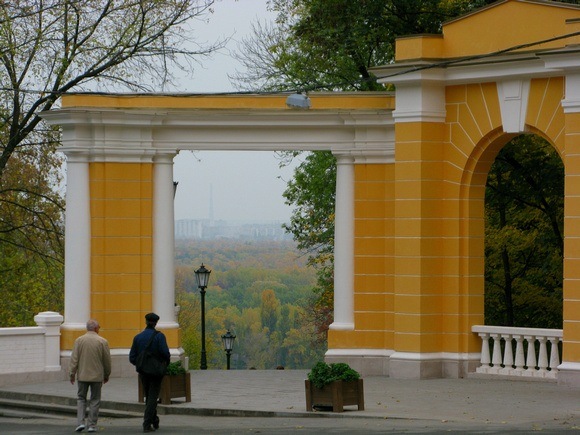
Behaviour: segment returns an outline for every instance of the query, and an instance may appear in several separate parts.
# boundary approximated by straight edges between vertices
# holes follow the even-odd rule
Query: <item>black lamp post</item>
[[[200,290],[201,300],[201,344],[202,342],[200,369],[203,370],[207,369],[207,364],[205,344],[205,294],[211,272],[211,270],[206,269],[202,262],[200,269],[195,270],[196,281],[198,286]]]
[[[228,330],[225,334],[221,336],[226,354],[227,358],[227,370],[230,370],[230,361],[231,353],[236,336],[234,335]]]

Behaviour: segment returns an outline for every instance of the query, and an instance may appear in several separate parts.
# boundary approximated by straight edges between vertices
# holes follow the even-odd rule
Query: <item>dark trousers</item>
[[[157,405],[163,377],[151,376],[149,375],[139,374],[142,384],[145,397],[145,407],[143,427],[146,428],[152,425],[157,427],[159,424],[159,419],[157,415]]]

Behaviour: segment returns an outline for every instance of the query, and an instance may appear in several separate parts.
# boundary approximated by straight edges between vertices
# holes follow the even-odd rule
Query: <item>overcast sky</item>
[[[210,191],[213,191],[213,215],[214,219],[254,221],[288,221],[292,209],[284,204],[282,196],[287,180],[292,178],[292,168],[280,169],[274,152],[234,152],[216,151],[194,152],[183,151],[174,159],[174,179],[179,182],[175,200],[175,219],[202,219],[210,217]],[[236,92],[227,76],[242,68],[227,51],[235,51],[241,39],[251,34],[251,24],[257,20],[272,20],[276,16],[266,10],[266,0],[218,0],[213,7],[214,13],[210,15],[207,23],[200,22],[195,24],[195,29],[197,40],[211,42],[221,38],[233,36],[225,50],[214,55],[211,60],[203,60],[203,66],[196,69],[193,79],[187,77],[180,81],[178,91],[198,93]]]

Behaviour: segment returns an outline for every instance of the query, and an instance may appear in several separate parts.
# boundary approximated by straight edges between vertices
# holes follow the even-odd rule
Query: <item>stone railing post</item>
[[[516,341],[516,350],[515,367],[515,371],[520,374],[524,372],[525,368],[524,369],[525,364],[524,347],[523,343],[525,338],[522,335],[518,335],[515,337]]]
[[[498,372],[502,368],[502,364],[501,341],[501,335],[492,333],[491,336],[493,339],[494,344],[493,345],[492,361],[494,372]]]
[[[537,365],[542,375],[546,373],[548,368],[547,345],[547,337],[542,336],[537,338],[540,344],[538,361]]]
[[[63,316],[56,312],[41,312],[34,317],[36,324],[40,327],[44,328],[45,332],[45,362],[44,366],[46,371],[58,371],[61,369],[60,362],[60,326],[64,320]]]
[[[482,341],[481,360],[481,366],[476,368],[476,372],[489,375],[533,377],[551,379],[556,379],[558,372],[557,368],[560,362],[558,346],[562,338],[563,331],[554,329],[526,328],[495,326],[473,325],[471,331],[478,334]],[[505,347],[502,357],[501,340],[504,340]],[[493,345],[490,350],[489,338],[493,338]],[[536,352],[536,339],[540,345]],[[515,339],[515,356],[513,351],[514,341]],[[548,340],[550,344],[550,352],[548,352]]]
[[[507,333],[504,337],[504,341],[505,345],[504,350],[504,359],[503,357],[504,373],[507,374],[511,374],[513,370],[514,362],[512,343],[512,335]]]
[[[558,344],[560,340],[558,337],[552,337],[554,336],[548,337],[548,338],[551,344],[550,361],[549,366],[553,369],[555,370],[560,364],[560,362]]]
[[[524,335],[524,339],[526,340],[528,344],[526,356],[526,363],[527,371],[532,372],[536,370],[537,363],[536,359],[535,346],[535,336],[531,335]]]
[[[489,369],[491,361],[490,356],[489,341],[490,335],[489,333],[481,332],[479,335],[482,341],[481,354],[481,362],[482,368],[481,366],[482,371],[486,371]]]

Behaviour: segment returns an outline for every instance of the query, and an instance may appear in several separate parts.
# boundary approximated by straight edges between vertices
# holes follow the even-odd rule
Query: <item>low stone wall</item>
[[[60,326],[63,321],[63,316],[55,312],[42,312],[35,316],[36,327],[7,328],[0,328],[0,386],[29,382],[54,381],[64,379],[60,362]]]

